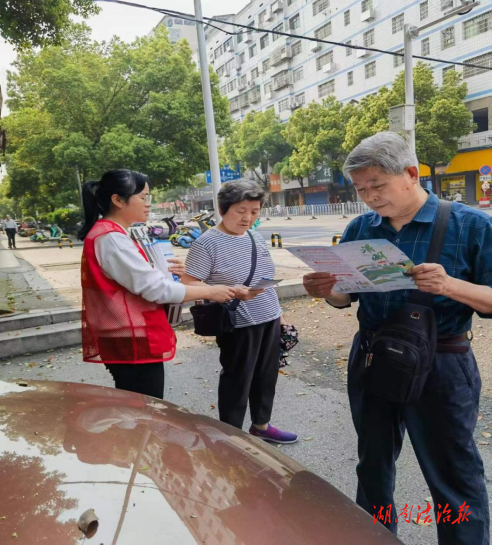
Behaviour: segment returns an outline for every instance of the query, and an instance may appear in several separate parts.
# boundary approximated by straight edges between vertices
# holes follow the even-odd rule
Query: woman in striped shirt
[[[257,182],[243,179],[223,184],[218,199],[222,221],[217,227],[206,232],[191,245],[186,262],[186,272],[181,281],[186,284],[198,285],[204,282],[211,285],[223,284],[237,288],[236,298],[242,300],[236,311],[236,325],[233,331],[217,338],[222,368],[219,381],[219,419],[241,429],[249,399],[252,424],[249,433],[265,440],[280,443],[294,443],[298,435],[273,427],[270,422],[279,368],[281,308],[274,288],[245,291],[243,285],[250,273],[252,262],[253,240],[257,250],[256,269],[250,285],[254,287],[261,279],[274,278],[275,268],[264,239],[259,233],[252,231],[252,238],[246,234],[259,217],[261,208],[267,199],[267,194]]]

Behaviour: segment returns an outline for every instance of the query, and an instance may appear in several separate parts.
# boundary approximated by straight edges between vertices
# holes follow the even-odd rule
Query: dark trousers
[[[16,247],[15,240],[16,231],[15,228],[6,228],[5,231],[8,238],[8,242],[9,248],[14,248]]]
[[[395,404],[365,393],[363,378],[365,359],[357,333],[350,353],[348,375],[348,391],[353,420],[358,436],[358,448],[359,462],[357,468],[358,482],[357,503],[370,514],[376,514],[382,505],[384,514],[391,504],[391,521],[384,524],[396,534],[397,526],[395,519],[402,511],[396,511],[393,497],[396,473],[395,463],[401,451],[405,430],[407,430],[420,466],[433,497],[436,522],[438,511],[443,512],[447,503],[451,512],[451,521],[444,523],[442,518],[437,526],[439,545],[489,545],[489,521],[488,498],[485,486],[483,464],[473,438],[473,432],[477,421],[481,381],[475,358],[471,350],[464,354],[438,353],[421,397],[416,404],[408,405]],[[458,518],[459,508],[465,502],[469,508],[468,521],[452,524]],[[415,505],[412,518],[418,513]],[[421,513],[425,508],[425,502],[421,507]]]
[[[130,364],[105,364],[105,366],[110,372],[114,379],[116,388],[143,394],[162,399],[164,398],[164,365],[161,361],[160,363]]]
[[[219,414],[220,420],[241,429],[244,421],[248,400],[250,404],[251,419],[254,424],[261,425],[270,422],[279,370],[280,340],[280,318],[263,324],[241,328],[237,328],[232,332],[216,338],[220,349],[220,362],[222,366],[219,382],[218,397]]]

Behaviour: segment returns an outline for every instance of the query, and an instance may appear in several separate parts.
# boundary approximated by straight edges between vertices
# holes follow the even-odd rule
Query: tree
[[[291,148],[287,143],[283,135],[283,127],[272,108],[263,112],[250,112],[241,123],[236,124],[231,134],[225,141],[221,150],[221,156],[222,162],[232,165],[240,164],[253,172],[259,181],[268,189],[269,181],[269,166],[272,167],[290,155]]]
[[[304,192],[303,179],[311,174],[317,167],[323,163],[335,170],[340,169],[346,153],[342,146],[345,139],[345,128],[353,113],[354,107],[350,104],[344,105],[334,97],[330,96],[321,103],[311,103],[306,107],[296,110],[289,120],[282,133],[286,141],[292,148],[291,155],[275,165],[275,171],[289,178],[296,178],[300,182],[302,192]]]
[[[75,25],[61,45],[47,47],[40,51],[22,51],[15,64],[17,72],[9,74],[9,107],[12,113],[2,120],[9,134],[8,163],[8,195],[27,202],[47,203],[50,210],[79,202],[76,180],[76,168],[80,171],[82,182],[99,178],[104,171],[115,168],[127,168],[142,171],[150,176],[153,186],[187,185],[192,177],[208,168],[208,152],[200,76],[191,58],[192,53],[185,41],[171,45],[166,28],[158,29],[153,37],[137,39],[133,44],[124,44],[117,39],[101,44],[90,41],[88,28],[83,25]],[[219,95],[217,74],[211,74],[217,131],[220,136],[227,135],[230,125],[227,99]]]
[[[71,24],[70,17],[76,15],[85,18],[98,13],[100,9],[93,0],[3,0],[0,4],[0,34],[6,41],[19,47],[30,46],[34,47],[60,43],[63,35]]]
[[[467,94],[467,85],[461,81],[461,75],[452,69],[445,73],[443,85],[439,87],[434,83],[432,67],[420,61],[414,68],[414,89],[416,109],[416,151],[420,162],[430,167],[433,190],[437,192],[435,169],[437,164],[449,162],[457,154],[459,138],[473,132],[474,127],[472,115],[463,102]],[[405,103],[405,90],[404,71],[397,75],[391,89],[381,88],[376,95],[364,98],[355,110],[355,115],[348,121],[346,138],[343,146],[347,152],[353,149],[361,140],[378,132],[389,129],[388,107]]]

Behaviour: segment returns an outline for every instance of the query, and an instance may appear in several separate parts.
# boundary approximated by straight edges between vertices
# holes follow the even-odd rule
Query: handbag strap
[[[426,261],[428,263],[439,263],[440,258],[449,220],[452,204],[451,202],[439,199],[438,208]],[[422,304],[428,306],[432,305],[434,295],[430,293],[426,293],[414,289],[408,301],[412,303]]]
[[[248,229],[247,233],[251,240],[252,247],[251,266],[250,272],[248,277],[244,284],[245,286],[249,286],[252,280],[256,270],[257,262],[257,249],[253,234]],[[234,299],[229,305],[229,310],[235,311],[238,307],[241,302],[239,299]]]

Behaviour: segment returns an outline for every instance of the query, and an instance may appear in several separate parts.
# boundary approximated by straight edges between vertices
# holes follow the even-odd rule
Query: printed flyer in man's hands
[[[330,247],[322,246],[306,246],[287,248],[291,253],[305,263],[316,272],[327,272],[337,277],[337,283],[334,289],[339,293],[384,292],[406,289],[417,289],[413,279],[404,275],[415,264],[400,249],[385,239],[373,239],[349,242]]]

